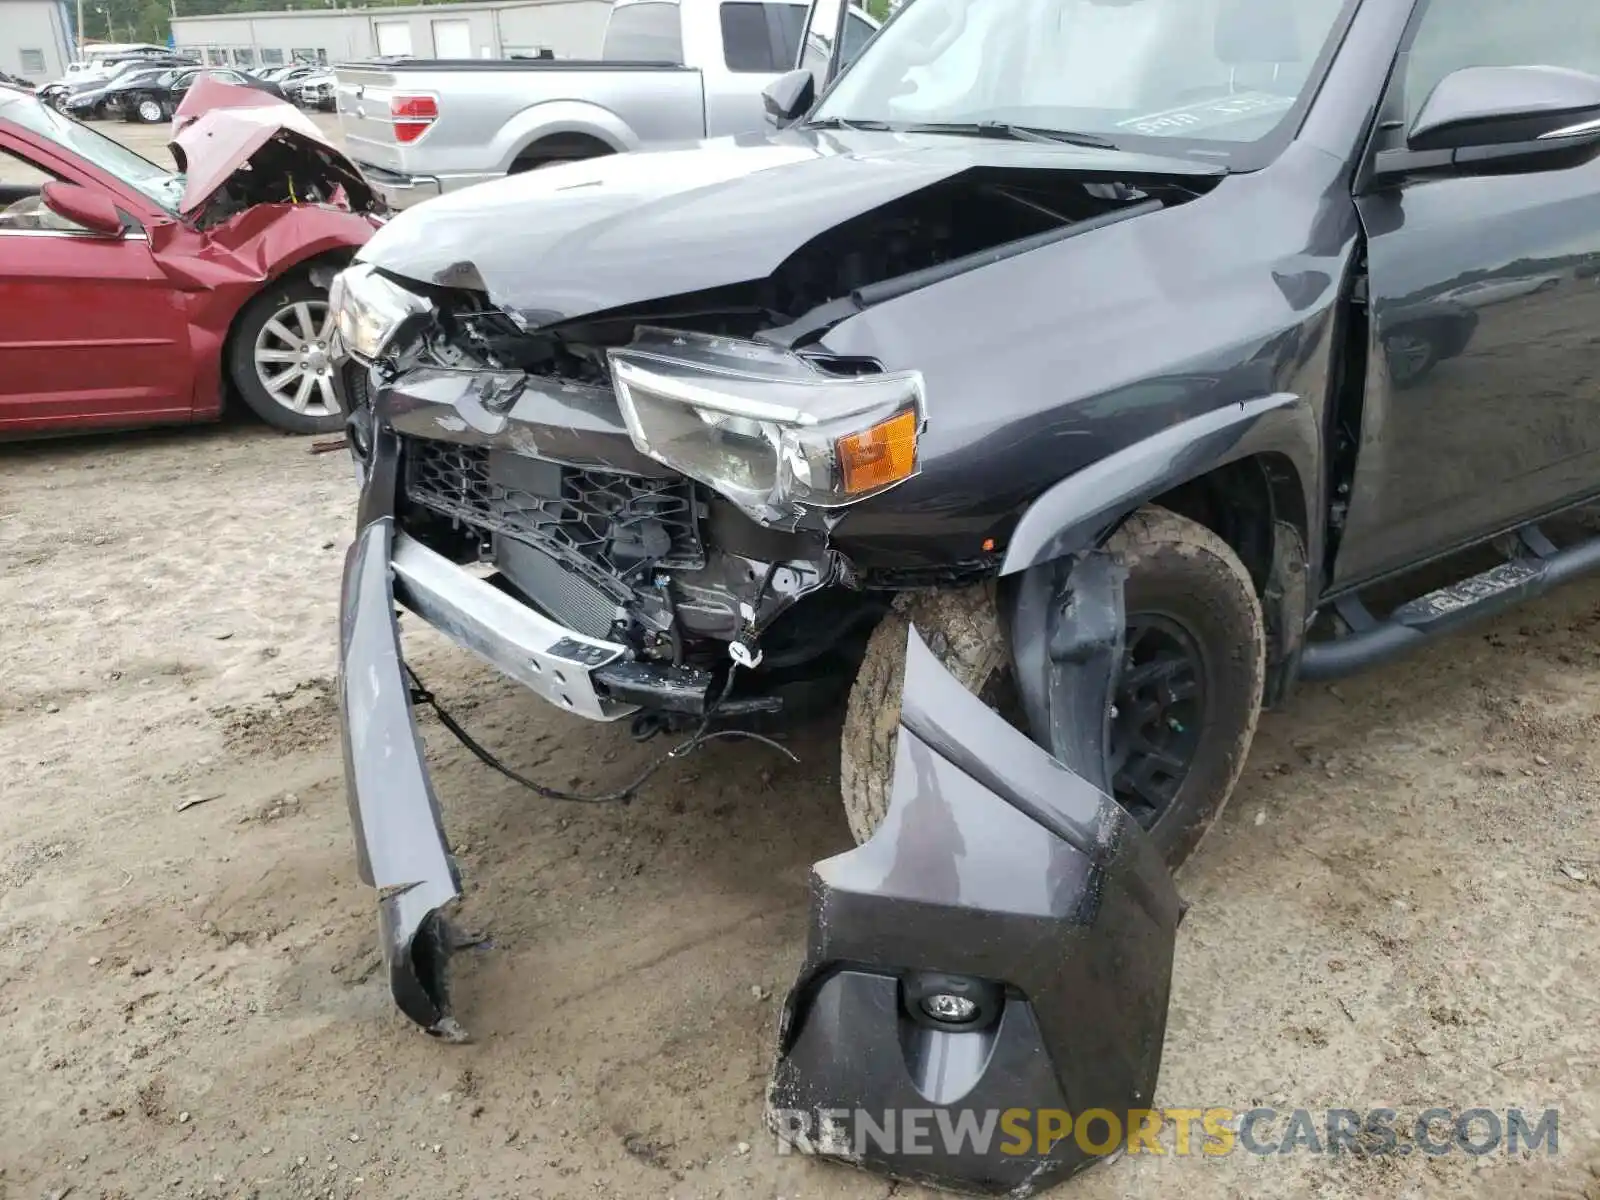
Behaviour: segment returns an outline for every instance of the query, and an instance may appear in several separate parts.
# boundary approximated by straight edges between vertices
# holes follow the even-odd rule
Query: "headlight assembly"
[[[427,301],[408,292],[375,271],[369,264],[356,263],[336,276],[330,288],[329,303],[335,315],[335,328],[343,350],[369,361],[378,358],[403,322],[412,315],[428,311],[430,307]]]
[[[835,508],[856,503],[909,479],[920,470],[918,442],[925,423],[923,381],[918,371],[840,376],[826,374],[798,357],[762,344],[655,329],[641,329],[632,345],[607,352],[619,404],[638,450],[718,491],[763,524],[790,522],[806,508]]]

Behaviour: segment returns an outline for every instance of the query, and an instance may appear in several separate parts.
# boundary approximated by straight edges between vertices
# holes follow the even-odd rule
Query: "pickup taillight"
[[[409,143],[417,140],[438,117],[437,99],[428,95],[395,95],[390,98],[389,105],[395,140],[402,143]]]

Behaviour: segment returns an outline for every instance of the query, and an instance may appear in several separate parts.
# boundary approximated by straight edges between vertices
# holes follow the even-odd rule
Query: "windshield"
[[[813,119],[913,124],[993,122],[1091,134],[1115,144],[1166,153],[1203,153],[1215,158],[1270,137],[1313,90],[1345,15],[1359,0],[911,0],[867,47],[826,96]]]
[[[19,102],[6,107],[3,114],[28,130],[64,148],[107,174],[136,189],[168,212],[176,213],[184,182],[183,176],[163,168],[111,139],[36,102]]]

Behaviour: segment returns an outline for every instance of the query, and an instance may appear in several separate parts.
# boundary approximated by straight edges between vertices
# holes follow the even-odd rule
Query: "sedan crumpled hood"
[[[192,86],[174,115],[175,137],[168,147],[186,181],[178,212],[187,218],[197,212],[238,172],[250,169],[252,159],[274,139],[308,161],[307,175],[332,175],[355,210],[369,207],[372,194],[361,173],[310,117],[289,103],[260,90],[203,78]]]
[[[977,167],[1067,171],[1112,180],[1137,175],[1215,177],[1222,169],[1208,164],[1070,146],[922,134],[793,130],[718,139],[686,149],[625,154],[550,167],[447,194],[398,215],[376,235],[359,257],[386,272],[418,282],[485,292],[494,304],[520,315],[531,328],[653,299],[766,278],[807,242],[845,221]]]

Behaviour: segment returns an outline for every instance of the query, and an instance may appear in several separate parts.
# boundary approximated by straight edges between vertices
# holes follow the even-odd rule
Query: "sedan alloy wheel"
[[[334,416],[340,412],[334,390],[330,346],[333,329],[331,310],[325,301],[298,300],[282,308],[262,326],[255,339],[254,360],[258,377],[272,399],[294,414],[315,418]]]

